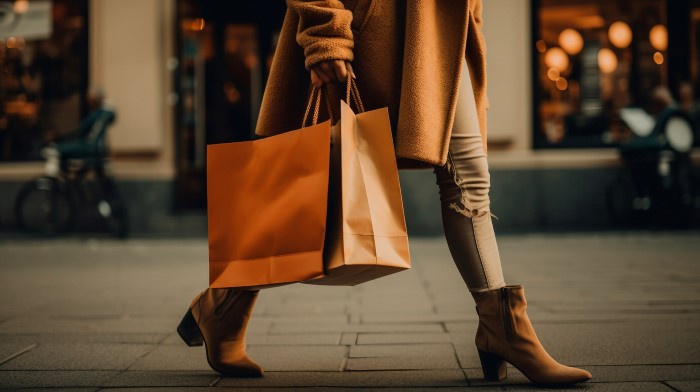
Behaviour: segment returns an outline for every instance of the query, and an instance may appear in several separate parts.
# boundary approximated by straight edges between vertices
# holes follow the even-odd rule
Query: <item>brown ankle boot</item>
[[[479,323],[475,340],[479,355],[485,380],[492,381],[499,381],[507,378],[506,361],[518,369],[531,381],[538,384],[570,384],[588,381],[592,376],[588,371],[560,364],[548,354],[538,339],[526,313],[526,302],[523,285],[508,285],[502,288],[481,292],[472,292],[479,317]]]
[[[188,346],[200,346],[205,343],[207,359],[211,368],[222,375],[237,377],[262,377],[263,369],[246,355],[245,334],[246,328],[259,292],[230,289],[207,289],[195,298],[176,330]]]

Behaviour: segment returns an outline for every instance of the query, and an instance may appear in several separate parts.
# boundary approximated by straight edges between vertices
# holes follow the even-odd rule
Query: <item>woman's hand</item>
[[[350,63],[343,60],[328,60],[316,64],[310,68],[312,84],[317,88],[321,88],[324,84],[336,81],[341,82],[345,82],[348,74],[349,69],[351,77],[356,78]]]

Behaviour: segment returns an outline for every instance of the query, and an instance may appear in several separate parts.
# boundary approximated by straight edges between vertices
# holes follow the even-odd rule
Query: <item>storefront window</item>
[[[630,106],[641,107],[652,115],[660,110],[670,97],[668,74],[668,48],[669,44],[665,0],[610,1],[606,0],[535,0],[534,20],[536,28],[534,43],[535,68],[535,128],[534,147],[598,147],[613,146],[629,137],[629,132],[619,119],[619,109]]]
[[[254,136],[254,130],[268,73],[286,6],[284,2],[244,2],[212,0],[177,0],[178,20],[177,29],[178,57],[175,83],[179,98],[176,121],[176,157],[177,179],[176,183],[177,207],[183,209],[204,207],[206,200],[206,166],[206,144],[251,140]]]
[[[692,0],[690,14],[690,35],[689,33],[690,54],[689,67],[690,79],[687,83],[683,83],[679,89],[679,99],[681,108],[688,113],[694,122],[696,130],[695,140],[696,146],[700,146],[700,0]]]
[[[40,150],[46,143],[74,130],[80,121],[88,78],[87,69],[87,28],[86,24],[87,2],[74,0],[33,1],[17,0],[13,2],[0,2],[0,161],[40,160]]]

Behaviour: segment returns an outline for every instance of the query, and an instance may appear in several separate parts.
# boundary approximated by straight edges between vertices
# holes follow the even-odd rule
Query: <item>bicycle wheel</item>
[[[41,177],[27,183],[21,188],[15,201],[15,216],[18,227],[25,231],[52,236],[67,231],[72,227],[75,217],[75,206],[71,198],[65,183],[55,178],[49,177]]]
[[[695,227],[700,228],[700,177],[694,175],[691,179],[691,190],[689,196],[690,198],[689,203],[691,210],[691,227]]]
[[[116,183],[111,177],[103,176],[98,181],[100,192],[100,198],[97,205],[99,213],[106,222],[111,232],[116,236],[120,238],[126,238],[129,233],[129,228],[127,211],[121,193],[118,188]]]
[[[650,199],[639,194],[635,185],[631,177],[626,172],[621,172],[608,186],[606,192],[606,205],[609,216],[615,225],[625,227],[638,225],[642,223],[642,216],[650,207]]]

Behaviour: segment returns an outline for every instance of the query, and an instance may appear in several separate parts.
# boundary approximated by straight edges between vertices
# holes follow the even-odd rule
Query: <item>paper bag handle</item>
[[[327,108],[331,122],[335,122],[335,117],[326,87],[324,84],[320,89],[312,85],[312,89],[303,119],[302,124],[302,128],[306,126],[311,108],[313,103],[314,109],[312,113],[312,121],[311,125],[316,125],[318,122],[320,107],[321,95],[324,95]],[[366,111],[365,110],[359,92],[350,64],[347,61],[346,93],[346,102],[349,106],[353,100],[359,113]]]
[[[363,112],[365,111],[364,106],[361,100],[358,88],[354,77],[352,77],[352,70],[348,66],[348,75],[346,79],[346,103],[351,106],[351,97],[354,101],[359,113]]]
[[[312,89],[303,119],[302,124],[302,128],[306,126],[313,102],[314,109],[312,115],[312,121],[311,125],[316,125],[318,122],[320,107],[321,96],[324,94],[328,112],[332,123],[334,119],[334,115],[332,111],[331,105],[325,85],[319,89],[312,85]]]

